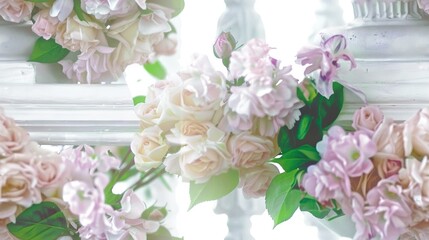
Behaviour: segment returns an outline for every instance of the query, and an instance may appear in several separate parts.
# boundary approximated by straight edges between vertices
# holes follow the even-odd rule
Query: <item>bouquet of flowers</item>
[[[0,15],[4,20],[17,23],[32,20],[32,31],[40,37],[35,44],[29,60],[44,63],[58,63],[62,65],[64,74],[69,78],[81,82],[93,83],[119,76],[128,65],[135,63],[143,64],[154,59],[159,54],[168,55],[174,53],[177,43],[173,36],[175,29],[169,20],[181,12],[184,6],[184,0],[128,0],[108,1],[86,0],[61,0],[49,1],[1,0],[0,5]]]
[[[141,175],[132,166],[132,158],[126,156],[123,162],[106,151],[98,153],[92,148],[88,146],[80,146],[76,148],[67,148],[59,154],[45,149],[30,140],[27,132],[15,124],[13,120],[0,113],[0,239],[6,240],[67,239],[162,239],[174,239],[162,224],[167,212],[165,207],[152,206],[147,208],[134,191],[143,185],[141,181],[150,179],[155,176],[150,174]],[[140,181],[130,185],[121,193],[113,193],[112,189],[117,182],[126,180],[136,175],[140,175]]]

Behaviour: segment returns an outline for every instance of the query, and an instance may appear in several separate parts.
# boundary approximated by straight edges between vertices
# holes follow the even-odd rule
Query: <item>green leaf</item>
[[[285,126],[280,129],[277,141],[278,143],[278,145],[283,153],[284,153],[292,149],[293,149],[294,145],[295,145],[294,140],[291,136],[291,130],[290,130]]]
[[[300,190],[292,189],[297,183],[296,176],[299,170],[295,170],[290,172],[285,172],[276,176],[272,181],[267,191],[266,196],[266,207],[275,224],[275,226],[291,218],[299,206],[299,202],[302,200],[303,194]]]
[[[291,150],[283,154],[281,157],[273,159],[273,161],[281,165],[283,169],[287,172],[297,169],[306,170],[307,167],[316,163],[320,160],[320,156],[316,149],[312,146],[308,145],[303,145],[299,147]]]
[[[146,96],[140,95],[141,96],[137,96],[133,98],[133,102],[134,106],[138,105],[140,103],[145,103]]]
[[[319,218],[321,219],[325,217],[330,213],[331,209],[324,207],[315,199],[311,197],[304,197],[300,202],[300,210],[302,211],[306,211],[310,213],[317,218]]]
[[[73,0],[74,5],[73,6],[74,11],[76,14],[76,15],[80,21],[88,22],[87,21],[85,18],[85,13],[81,7],[81,0]]]
[[[68,228],[67,221],[64,215],[58,207],[54,203],[50,202],[43,202],[39,204],[35,204],[28,208],[23,211],[17,218],[15,223],[9,223],[7,227],[11,234],[21,240],[55,240],[62,236],[69,236],[70,232]]]
[[[172,238],[172,236],[170,232],[165,227],[161,226],[160,226],[158,230],[154,233],[148,234],[147,236],[147,240],[171,240]]]
[[[303,140],[306,136],[310,129],[312,122],[314,118],[313,116],[309,115],[302,115],[304,116],[300,119],[297,131],[297,139],[299,140]]]
[[[174,17],[181,13],[183,10],[185,6],[185,4],[184,0],[147,0],[148,3],[154,3],[165,7],[170,8],[174,10],[172,17]]]
[[[62,48],[62,46],[56,43],[54,39],[52,39],[46,40],[41,37],[39,38],[38,38],[33,48],[29,61],[35,62],[46,63],[55,63],[63,59],[70,51],[66,49]]]
[[[143,65],[145,70],[154,77],[160,79],[160,80],[165,79],[165,78],[167,74],[166,70],[162,64],[158,61],[156,61],[152,63],[147,63]]]
[[[211,177],[210,180],[204,183],[200,184],[193,182],[190,183],[190,190],[189,190],[191,202],[190,203],[189,210],[199,203],[218,199],[228,194],[234,190],[237,186],[239,181],[239,174],[237,170],[232,169],[227,172],[223,174],[216,176]]]
[[[337,118],[343,106],[344,99],[344,95],[343,86],[335,81],[333,85],[334,92],[328,100],[324,96],[319,96],[317,103],[318,103],[318,124],[321,129],[325,128],[332,124]]]

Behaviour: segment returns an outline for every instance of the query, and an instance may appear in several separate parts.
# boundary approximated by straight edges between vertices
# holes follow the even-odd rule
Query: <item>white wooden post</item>
[[[226,214],[228,217],[228,224],[229,232],[225,239],[226,240],[254,240],[250,232],[251,226],[251,218],[253,215],[262,214],[265,209],[264,198],[256,199],[245,199],[241,190],[242,189],[237,189],[225,197],[219,200],[214,213],[221,214]],[[224,0],[227,8],[218,21],[218,33],[223,32],[231,32],[239,45],[246,43],[250,39],[254,38],[265,39],[265,33],[262,21],[259,15],[254,9],[255,0]]]

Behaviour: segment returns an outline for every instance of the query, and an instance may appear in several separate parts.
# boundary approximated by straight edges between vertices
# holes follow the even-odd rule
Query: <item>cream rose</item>
[[[30,19],[31,13],[34,7],[34,3],[32,2],[21,0],[0,0],[0,16],[7,21],[18,23],[22,22],[27,21]]]
[[[27,207],[31,206],[33,203],[37,203],[41,201],[41,196],[39,191],[36,186],[37,184],[37,177],[35,169],[31,166],[23,163],[5,163],[0,169],[0,203],[12,203],[16,204],[20,206]]]
[[[227,171],[230,165],[231,158],[224,144],[206,144],[203,146],[185,146],[181,148],[179,152],[169,155],[166,159],[164,163],[166,167],[166,171],[175,174],[180,174],[185,181],[194,181],[197,183],[203,183],[209,180],[213,176],[215,176]]]
[[[159,121],[156,121],[160,118],[160,114],[158,110],[157,111],[159,103],[158,101],[151,101],[153,102],[149,102],[139,103],[139,104],[135,106],[135,111],[140,120],[140,125],[141,129],[144,129],[150,127],[154,125]]]
[[[139,24],[142,18],[140,11],[136,13],[127,17],[119,18],[112,23],[107,34],[110,37],[119,41],[119,43],[112,55],[111,60],[113,71],[119,74],[123,72],[128,65],[135,63],[144,63],[148,61],[152,54],[154,54],[153,45],[158,43],[164,38],[164,34],[162,32],[158,33],[144,35],[139,30]]]
[[[73,52],[77,51],[86,52],[90,49],[98,45],[107,46],[107,41],[102,30],[100,26],[93,22],[88,22],[80,21],[77,16],[69,16],[64,22],[60,22],[57,27],[57,32],[55,37],[55,41],[63,47],[68,49]]]
[[[131,144],[131,150],[135,155],[134,159],[136,167],[139,171],[145,171],[149,169],[158,167],[162,162],[168,151],[169,146],[164,140],[162,136],[162,130],[158,126],[154,126],[145,129],[138,135],[134,138]]]
[[[22,152],[24,148],[29,142],[29,134],[22,128],[16,125],[13,119],[6,117],[0,109],[0,159],[9,159],[13,153]]]
[[[416,205],[422,208],[426,208],[429,207],[429,169],[428,158],[424,157],[422,161],[420,161],[414,158],[410,158],[406,159],[406,164],[405,168],[401,169],[399,175],[401,183],[405,185],[405,192],[408,192]]]
[[[394,123],[392,119],[385,118],[374,133],[372,140],[376,143],[377,147],[377,153],[376,155],[380,153],[392,155],[392,159],[403,159],[405,155],[404,148],[404,125],[400,124]]]
[[[408,156],[412,155],[420,159],[424,156],[429,156],[429,107],[421,110],[409,120],[405,121],[404,135],[405,151],[405,155]]]
[[[208,181],[213,176],[218,175],[228,170],[231,165],[231,155],[228,151],[224,142],[226,135],[225,133],[216,128],[208,129],[206,142],[192,142],[191,144],[184,146],[176,153],[170,155],[165,159],[164,164],[166,167],[166,171],[175,174],[180,174],[185,181],[194,181],[197,183],[202,183]]]
[[[164,104],[165,108],[178,118],[183,120],[210,121],[217,125],[220,119],[217,113],[223,112],[222,106],[223,100],[226,94],[226,90],[224,86],[225,81],[222,74],[215,72],[206,57],[203,56],[196,59],[194,65],[187,71],[180,73],[180,76],[183,80],[183,84],[175,88],[170,88],[165,94],[165,99]]]
[[[201,142],[206,140],[208,131],[219,131],[221,135],[225,133],[218,129],[210,122],[202,122],[196,121],[186,120],[184,121],[180,121],[174,125],[176,126],[170,130],[172,134],[168,134],[166,137],[169,142],[173,144],[182,145],[196,143]]]
[[[355,130],[361,130],[367,133],[368,133],[372,134],[377,128],[381,123],[383,119],[383,114],[379,108],[378,107],[369,105],[361,108],[354,113],[353,121],[352,125]]]
[[[251,168],[262,165],[272,157],[275,155],[274,150],[274,146],[273,142],[269,138],[253,135],[248,132],[240,132],[242,133],[232,135],[228,140],[227,145],[229,150],[232,154],[232,162],[235,167],[240,168]]]
[[[240,173],[240,187],[242,187],[244,195],[247,197],[255,198],[264,196],[272,180],[275,176],[279,174],[279,171],[275,165],[269,163],[265,163],[264,165],[249,169],[243,169]]]

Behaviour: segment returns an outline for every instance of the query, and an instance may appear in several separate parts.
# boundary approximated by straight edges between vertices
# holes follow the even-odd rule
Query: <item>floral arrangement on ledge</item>
[[[35,43],[29,61],[45,63],[58,63],[62,65],[64,74],[70,79],[84,83],[95,83],[118,78],[128,65],[135,63],[142,64],[148,63],[146,67],[150,73],[159,70],[159,63],[151,65],[157,55],[170,55],[174,53],[177,43],[174,36],[175,30],[170,20],[181,12],[184,6],[184,0],[127,0],[109,1],[87,0],[1,0],[0,5],[0,16],[7,21],[17,23],[33,20],[31,30],[40,37]]]
[[[138,240],[175,239],[163,225],[163,220],[167,214],[166,208],[153,206],[147,208],[134,191],[149,183],[163,173],[162,169],[157,169],[145,174],[141,174],[134,168],[132,158],[128,152],[122,161],[105,151],[99,152],[88,146],[80,146],[76,148],[67,148],[59,154],[45,149],[30,140],[27,132],[15,124],[13,120],[0,113],[0,239],[4,240],[87,239],[99,239],[112,240],[129,239]],[[117,182],[129,179],[137,175],[141,176],[137,182],[131,182],[125,191],[121,194],[111,192]]]
[[[297,55],[297,63],[306,66],[305,72],[306,78],[299,82],[290,73],[291,67],[283,67],[279,60],[272,58],[269,53],[271,49],[264,41],[253,40],[237,48],[234,38],[228,33],[221,33],[213,48],[216,56],[221,59],[228,71],[224,73],[215,70],[205,56],[198,56],[189,68],[152,85],[144,101],[136,106],[142,129],[131,143],[137,169],[144,172],[151,168],[164,165],[167,172],[177,174],[190,183],[191,208],[201,202],[217,199],[240,187],[248,198],[265,196],[267,209],[276,225],[289,219],[298,208],[320,218],[332,219],[346,215],[355,223],[356,229],[355,239],[396,239],[407,234],[424,240],[429,237],[428,209],[429,203],[427,189],[429,110],[424,108],[408,121],[397,123],[383,115],[377,107],[366,105],[356,111],[353,121],[354,131],[346,132],[342,127],[333,125],[343,106],[344,87],[357,91],[341,82],[337,75],[343,61],[350,63],[351,69],[357,65],[347,50],[346,40],[342,34],[324,38],[319,46],[304,47]]]

